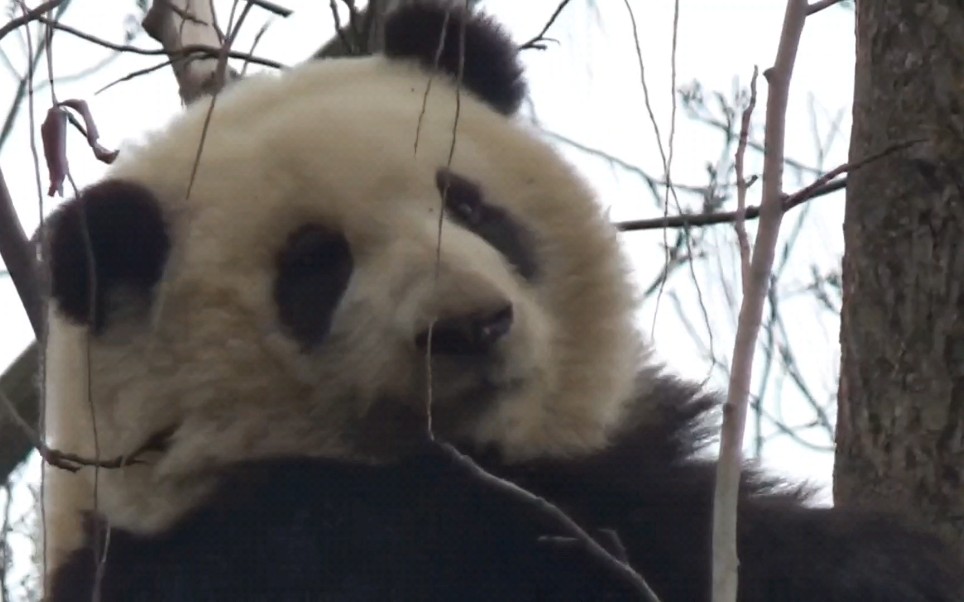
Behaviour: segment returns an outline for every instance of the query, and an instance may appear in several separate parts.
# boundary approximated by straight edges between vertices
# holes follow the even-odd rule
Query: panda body
[[[437,442],[448,441],[490,471],[556,504],[645,577],[664,602],[707,599],[713,464],[692,458],[706,438],[705,418],[717,401],[664,373],[632,322],[636,303],[615,233],[574,171],[526,127],[510,119],[524,92],[513,46],[490,21],[415,2],[386,23],[386,57],[314,61],[277,76],[253,77],[194,107],[142,144],[124,151],[109,176],[57,210],[47,228],[52,304],[47,355],[48,436],[53,447],[100,458],[131,458],[120,468],[86,468],[76,475],[47,469],[49,600],[106,600],[639,600],[631,583],[589,553],[543,510],[481,479]],[[932,540],[872,515],[805,507],[806,495],[746,472],[740,513],[741,601],[960,601],[962,585],[945,551]]]

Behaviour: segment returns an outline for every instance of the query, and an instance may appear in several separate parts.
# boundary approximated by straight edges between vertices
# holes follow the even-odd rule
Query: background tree
[[[912,508],[955,545],[964,564],[964,78],[964,6],[955,0],[883,0],[857,2],[857,56],[851,158],[864,157],[898,141],[914,142],[908,149],[867,166],[850,177],[847,190],[841,341],[842,353],[834,495],[837,504],[885,505],[898,510]]]

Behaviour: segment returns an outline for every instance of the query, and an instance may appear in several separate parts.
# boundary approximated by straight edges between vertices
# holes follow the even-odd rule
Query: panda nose
[[[482,355],[490,351],[495,344],[510,332],[513,321],[513,308],[511,304],[507,304],[494,311],[478,312],[437,320],[432,327],[418,334],[415,340],[416,346],[421,350],[428,350],[429,337],[431,333],[431,355]]]

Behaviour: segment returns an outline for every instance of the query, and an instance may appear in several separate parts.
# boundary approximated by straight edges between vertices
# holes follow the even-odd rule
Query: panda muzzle
[[[415,339],[415,344],[418,349],[429,353],[433,356],[439,355],[452,356],[480,356],[490,354],[498,343],[511,332],[514,318],[512,305],[508,303],[492,311],[476,312],[454,317],[443,318],[436,321],[427,329],[419,333]]]

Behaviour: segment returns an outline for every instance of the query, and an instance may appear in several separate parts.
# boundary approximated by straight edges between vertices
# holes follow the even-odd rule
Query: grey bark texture
[[[834,494],[836,503],[888,508],[915,516],[954,545],[964,567],[964,5],[958,0],[872,0],[857,2],[857,50],[851,162],[904,141],[921,141],[855,172],[849,177],[844,231],[846,248],[843,265],[842,355]]]

